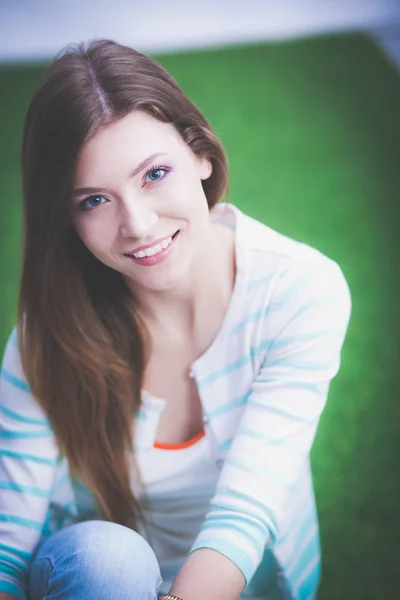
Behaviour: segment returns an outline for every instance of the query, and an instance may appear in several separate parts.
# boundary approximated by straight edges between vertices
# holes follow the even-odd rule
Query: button
[[[216,462],[216,464],[218,468],[222,468],[224,464],[224,460],[222,459],[218,459]]]
[[[195,378],[195,375],[192,369],[190,369],[189,372],[189,377],[193,379]]]
[[[205,413],[203,413],[203,422],[204,424],[208,424],[209,422],[209,418],[207,414]]]

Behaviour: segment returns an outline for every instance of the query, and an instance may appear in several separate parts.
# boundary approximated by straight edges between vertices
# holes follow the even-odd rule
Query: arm
[[[244,576],[238,567],[230,560],[220,553],[208,548],[202,548],[192,553],[179,573],[169,593],[177,596],[183,600],[237,600],[239,597],[246,583]]]
[[[12,594],[0,592],[0,600],[21,600],[16,596],[12,595]]]
[[[250,581],[260,562],[266,546],[271,546],[277,538],[286,503],[308,460],[320,416],[325,405],[330,381],[339,369],[341,350],[347,329],[351,305],[349,291],[339,266],[324,257],[318,261],[305,261],[292,265],[296,272],[282,278],[270,302],[272,306],[284,306],[284,310],[267,311],[262,342],[258,350],[263,353],[262,365],[250,391],[246,406],[221,473],[211,507],[186,563],[170,591],[184,600],[221,600],[236,600],[241,592],[237,575],[224,566],[220,576],[222,561],[203,559],[201,554],[205,549],[216,551],[232,562],[243,575],[246,584]],[[222,589],[209,589],[215,581]],[[199,584],[195,590],[191,582]],[[235,583],[229,579],[233,575]]]
[[[26,600],[26,580],[33,552],[40,539],[48,508],[50,495],[54,479],[58,453],[52,430],[44,412],[32,396],[22,371],[15,332],[10,337],[5,350],[0,377],[0,594],[15,599]]]

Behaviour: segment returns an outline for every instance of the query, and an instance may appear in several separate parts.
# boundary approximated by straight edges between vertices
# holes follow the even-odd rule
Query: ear
[[[204,180],[209,178],[211,176],[212,170],[212,164],[210,160],[206,157],[200,157],[199,159],[198,157],[199,173],[200,179]]]

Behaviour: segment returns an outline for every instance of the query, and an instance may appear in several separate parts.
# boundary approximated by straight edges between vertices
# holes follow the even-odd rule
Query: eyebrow
[[[143,169],[150,163],[158,157],[163,156],[167,154],[166,152],[158,152],[154,153],[143,160],[130,174],[129,178],[133,178]],[[79,188],[74,190],[72,195],[76,196],[84,194],[88,194],[102,192],[106,191],[106,188],[101,188],[87,187],[85,188]]]

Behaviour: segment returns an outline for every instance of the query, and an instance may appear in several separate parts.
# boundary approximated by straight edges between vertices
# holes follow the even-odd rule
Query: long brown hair
[[[28,108],[23,134],[22,163],[24,214],[24,258],[19,300],[18,336],[23,368],[32,392],[50,419],[60,451],[68,460],[71,474],[82,479],[94,494],[102,518],[136,528],[140,512],[131,488],[130,471],[133,449],[133,424],[141,402],[141,386],[149,348],[144,325],[121,275],[101,263],[87,250],[73,229],[69,214],[70,199],[78,155],[84,144],[98,132],[99,128],[119,120],[133,110],[143,111],[163,122],[171,123],[196,155],[209,157],[213,167],[211,177],[201,182],[210,208],[220,200],[228,185],[228,172],[225,151],[204,116],[182,91],[172,77],[155,61],[142,53],[108,40],[100,40],[87,45],[69,47],[59,55],[42,76]]]

